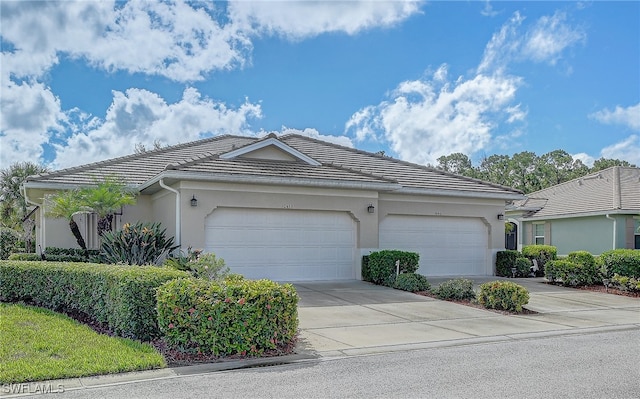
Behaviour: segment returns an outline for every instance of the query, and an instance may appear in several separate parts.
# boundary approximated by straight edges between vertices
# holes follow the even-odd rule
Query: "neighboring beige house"
[[[360,279],[361,256],[380,249],[400,249],[418,251],[420,255],[420,273],[430,276],[468,275],[494,275],[494,254],[504,248],[504,211],[506,202],[523,198],[521,193],[513,189],[294,134],[278,137],[272,134],[262,138],[225,135],[31,177],[24,184],[27,199],[38,207],[37,242],[40,248],[76,246],[66,221],[46,218],[42,209],[45,196],[54,192],[92,183],[95,178],[113,175],[121,177],[140,192],[137,204],[123,209],[115,220],[116,228],[127,222],[156,220],[161,223],[183,248],[202,248],[223,258],[231,270],[251,278],[268,278],[280,281]],[[89,245],[97,248],[99,244],[95,224],[95,215],[78,215],[77,220]]]
[[[640,168],[616,166],[542,190],[529,194],[527,199],[516,201],[507,208],[506,214],[509,222],[513,223],[514,232],[519,250],[523,245],[542,244],[557,246],[559,255],[567,255],[570,251],[585,250],[597,255],[608,250],[620,248],[640,249]]]

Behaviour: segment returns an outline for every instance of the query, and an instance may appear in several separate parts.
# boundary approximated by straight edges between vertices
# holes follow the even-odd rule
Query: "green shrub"
[[[503,310],[519,312],[523,310],[522,306],[527,304],[529,300],[529,294],[525,287],[509,281],[500,280],[481,284],[477,298],[478,302],[485,307],[491,309]]]
[[[430,291],[431,287],[426,277],[422,275],[414,273],[403,273],[398,275],[393,286],[393,288],[411,292]]]
[[[197,279],[180,279],[168,282],[158,289],[157,300],[158,322],[167,343],[172,347],[185,352],[224,355],[240,354],[259,355],[266,350],[277,350],[288,346],[294,342],[298,329],[297,306],[298,297],[294,287],[290,284],[281,285],[269,280],[248,280],[234,278],[219,282]]]
[[[45,252],[45,260],[49,261],[68,262],[86,262],[95,261],[100,256],[100,250],[84,250],[80,248],[68,248],[50,247],[46,247]]]
[[[73,310],[82,312],[99,322],[106,323],[111,330],[119,336],[147,341],[159,335],[156,314],[156,301],[155,296],[157,287],[169,280],[182,277],[188,277],[187,273],[165,268],[120,266],[79,263],[0,261],[0,300],[8,302],[25,301],[57,311],[64,310]]]
[[[506,250],[504,251],[498,251],[496,255],[496,275],[503,277],[511,277],[512,273],[511,269],[515,264],[517,258],[522,255],[518,251],[512,250]]]
[[[476,294],[473,288],[473,281],[468,279],[460,278],[448,280],[440,284],[433,292],[439,299],[448,300],[470,300],[475,298]]]
[[[137,265],[149,265],[158,264],[162,261],[174,250],[179,246],[174,246],[174,237],[166,239],[166,230],[161,228],[160,223],[145,223],[139,222],[133,225],[125,224],[121,230],[114,232],[107,232],[102,235],[101,257],[102,263]]]
[[[615,288],[623,291],[636,292],[640,292],[640,280],[632,277],[625,276],[621,276],[616,274],[610,279],[605,279],[605,286],[611,288]]]
[[[531,269],[532,263],[528,258],[522,257],[517,257],[516,260],[515,264],[516,270],[516,277],[529,277],[531,274]]]
[[[545,276],[548,281],[553,282],[559,282],[566,286],[572,286],[591,285],[600,281],[600,276],[597,268],[595,262],[584,264],[575,263],[567,259],[555,260],[549,261],[545,266]]]
[[[20,238],[20,234],[14,230],[4,227],[0,227],[0,259],[7,259],[14,250]]]
[[[225,278],[229,273],[229,268],[225,266],[224,260],[216,257],[216,255],[212,253],[203,254],[201,250],[192,251],[190,247],[186,255],[182,254],[168,258],[164,261],[164,265],[179,270],[187,271],[197,278],[202,278],[210,280],[220,280]]]
[[[400,262],[399,273],[415,273],[419,266],[419,254],[414,252],[401,251],[397,250],[381,250],[383,251],[374,252],[369,255],[368,267],[371,280],[374,284],[383,285],[392,287],[396,278],[396,261]]]
[[[544,267],[547,262],[553,260],[557,259],[557,249],[555,246],[545,245],[531,245],[523,247],[522,251],[522,255],[532,261],[536,260],[539,269],[537,275],[541,276],[544,272]]]
[[[610,278],[616,273],[621,276],[633,277],[637,279],[640,278],[640,251],[631,249],[617,249],[604,252],[599,256],[598,261],[601,266],[601,271],[605,278]]]
[[[41,256],[35,253],[14,253],[9,256],[8,260],[17,261],[39,261],[41,260]]]
[[[369,256],[367,255],[363,255],[362,260],[361,273],[362,279],[363,281],[372,282],[372,280],[369,265]]]
[[[568,253],[567,260],[568,260],[574,263],[580,264],[589,267],[595,267],[596,265],[595,257],[587,251],[576,251]]]

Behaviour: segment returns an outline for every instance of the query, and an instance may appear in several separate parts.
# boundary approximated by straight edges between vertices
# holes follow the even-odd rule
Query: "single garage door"
[[[212,252],[223,259],[232,272],[241,274],[250,279],[266,278],[279,281],[325,280],[351,279],[355,278],[354,270],[356,241],[355,236],[355,223],[347,213],[343,212],[218,208],[205,220],[205,248],[207,252]]]
[[[488,230],[484,223],[478,218],[433,217],[427,216],[388,215],[381,221],[379,233],[380,248],[414,251],[420,253],[420,267],[418,272],[428,276],[483,275],[492,274],[487,269],[488,243]]]

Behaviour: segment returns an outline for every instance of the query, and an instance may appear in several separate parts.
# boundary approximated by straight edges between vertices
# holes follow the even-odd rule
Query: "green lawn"
[[[13,304],[0,303],[0,383],[14,383],[85,376],[161,368],[166,366],[164,359],[151,345],[121,338],[115,338],[100,334],[66,316],[40,308]]]

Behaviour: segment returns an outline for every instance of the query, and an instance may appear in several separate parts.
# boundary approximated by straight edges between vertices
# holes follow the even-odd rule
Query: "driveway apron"
[[[640,328],[640,299],[566,288],[545,284],[542,279],[512,279],[530,291],[530,300],[526,308],[537,313],[516,315],[505,315],[491,311],[448,302],[359,281],[295,282],[299,297],[300,338],[298,348],[302,352],[311,353],[323,357],[356,355],[442,346],[446,346],[519,339],[549,335],[581,333],[614,329]],[[476,286],[498,278],[472,278]],[[434,287],[448,279],[429,279]]]

